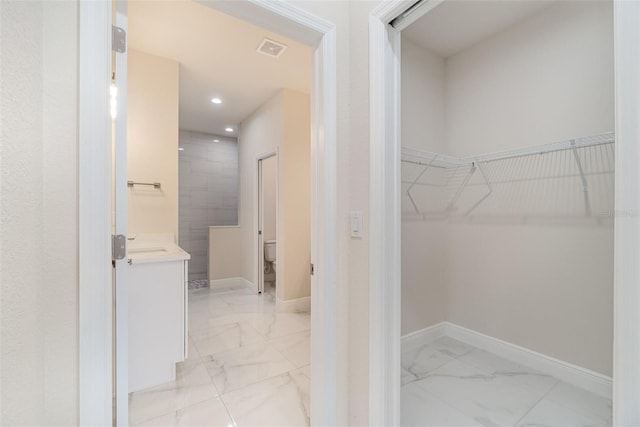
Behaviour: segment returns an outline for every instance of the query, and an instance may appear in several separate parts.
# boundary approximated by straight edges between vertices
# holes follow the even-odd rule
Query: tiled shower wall
[[[226,226],[238,224],[238,153],[237,140],[233,138],[190,131],[181,130],[179,134],[179,146],[184,149],[179,152],[179,245],[191,255],[189,266],[189,281],[208,278],[208,226]],[[215,138],[220,142],[212,142]]]

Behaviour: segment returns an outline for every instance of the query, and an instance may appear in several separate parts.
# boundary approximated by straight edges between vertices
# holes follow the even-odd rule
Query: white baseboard
[[[257,293],[258,287],[246,279],[242,277],[234,277],[232,278],[227,278],[221,279],[209,280],[209,285],[210,289],[223,289],[227,288],[231,289],[235,288],[248,287],[253,291]]]
[[[403,351],[409,350],[434,341],[444,336],[446,331],[446,322],[441,322],[420,330],[412,332],[401,337],[401,345]]]
[[[536,370],[604,397],[611,398],[612,394],[612,378],[607,376],[537,352],[469,329],[449,322],[442,322],[430,327],[409,334],[402,337],[402,345],[408,348],[424,343],[430,342],[442,336],[447,336],[470,345],[495,354],[513,362]]]
[[[311,307],[310,297],[304,297],[298,299],[290,300],[286,300],[276,299],[276,312],[309,312]]]

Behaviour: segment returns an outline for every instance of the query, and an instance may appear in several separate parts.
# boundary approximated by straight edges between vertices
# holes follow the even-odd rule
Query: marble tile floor
[[[130,394],[130,425],[135,426],[220,426],[224,427],[265,426],[309,426],[309,402],[310,362],[309,347],[310,313],[275,313],[275,288],[268,288],[263,295],[258,295],[241,283],[215,289],[203,288],[189,290],[189,357],[185,362],[178,364],[176,381]]]
[[[612,426],[612,410],[611,401],[541,373],[514,363],[498,356],[447,337],[443,337],[430,343],[402,349],[401,426],[515,426],[519,427],[532,426],[549,427]]]

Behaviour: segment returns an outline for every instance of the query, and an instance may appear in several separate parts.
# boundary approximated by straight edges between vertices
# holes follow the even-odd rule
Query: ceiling
[[[406,37],[419,45],[444,58],[454,55],[475,44],[537,13],[555,3],[555,0],[448,0],[443,2],[403,31],[401,36]]]
[[[247,117],[280,89],[285,88],[309,93],[310,89],[312,58],[312,48],[188,0],[156,1],[134,0],[129,2],[128,16],[129,46],[133,49],[178,61],[180,65],[180,128],[209,133],[236,136],[238,124]],[[273,58],[255,51],[266,36],[288,46],[279,58]],[[212,97],[222,98],[222,104],[216,105],[211,102]],[[229,133],[223,129],[232,126],[235,132]]]

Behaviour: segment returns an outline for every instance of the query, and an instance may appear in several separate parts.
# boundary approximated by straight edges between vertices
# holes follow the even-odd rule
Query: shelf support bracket
[[[454,210],[455,204],[458,200],[467,184],[471,177],[474,173],[476,171],[476,167],[475,162],[471,162],[471,167],[460,185],[457,190],[453,198],[447,207],[445,211],[450,211]]]
[[[413,206],[414,210],[415,210],[416,214],[420,215],[421,214],[417,205],[414,200],[412,196],[411,191],[420,179],[435,161],[438,157],[437,154],[431,161],[429,164],[424,165],[424,169],[422,171],[414,180],[410,185],[406,191],[408,197]]]
[[[470,208],[466,212],[463,216],[468,216],[470,213],[493,193],[493,188],[486,175],[482,167],[480,162],[476,160],[473,163],[475,167],[479,170],[486,185],[488,189],[488,192]]]
[[[575,140],[571,140],[570,144],[572,151],[581,179],[583,190],[585,209],[587,216],[591,216],[591,212],[588,193],[588,186],[586,178],[579,154],[578,154]]]

